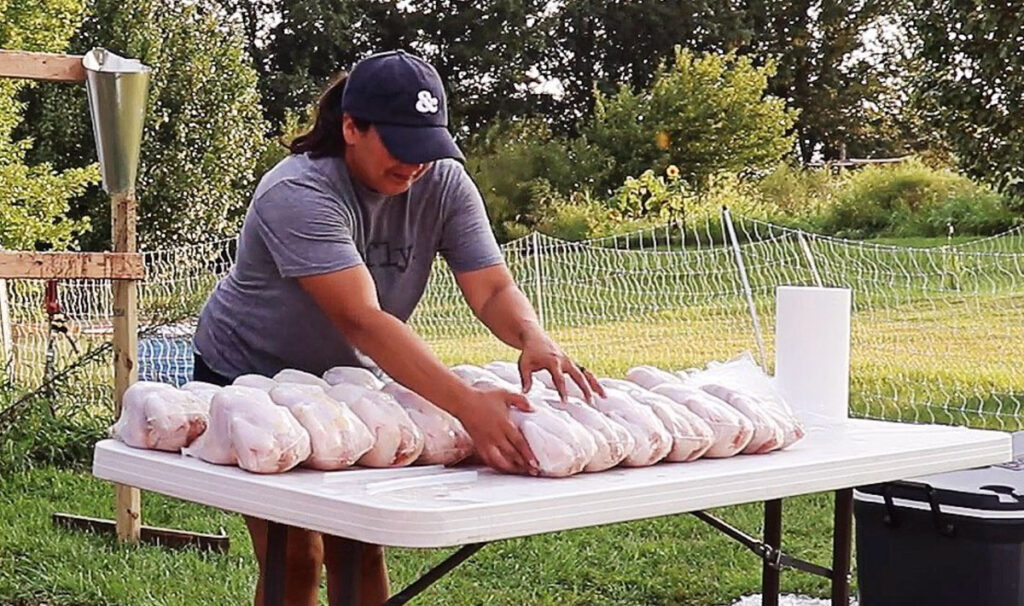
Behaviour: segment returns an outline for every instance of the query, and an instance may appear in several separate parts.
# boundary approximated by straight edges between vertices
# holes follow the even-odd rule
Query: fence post
[[[816,267],[811,249],[802,231],[796,231],[798,238],[802,250],[808,262],[810,270],[816,286],[823,287],[823,283]]]
[[[0,278],[0,371],[2,371],[2,376],[13,382],[14,378],[13,371],[14,346],[13,341],[13,336],[6,280]]]
[[[535,291],[536,309],[541,327],[545,329],[545,314],[542,296],[542,267],[540,258],[541,254],[540,245],[540,234],[537,230],[532,232],[532,245],[534,261],[535,279]]]
[[[742,254],[728,208],[723,205],[722,212],[722,221],[727,231],[733,249],[734,257],[745,294],[749,311],[752,321],[755,339],[762,367],[768,369],[762,331],[752,294],[752,291],[743,260]]]

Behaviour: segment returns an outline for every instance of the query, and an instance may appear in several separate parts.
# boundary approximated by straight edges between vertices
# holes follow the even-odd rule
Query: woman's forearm
[[[478,310],[477,316],[491,331],[499,339],[511,347],[522,350],[525,343],[531,337],[543,335],[543,330],[532,305],[514,282],[509,282],[490,296]]]
[[[384,372],[398,382],[454,415],[460,416],[462,405],[470,388],[441,362],[422,339],[410,327],[387,312],[378,310],[374,313],[367,313],[356,322],[344,321],[339,323],[345,337],[356,347],[376,362]]]

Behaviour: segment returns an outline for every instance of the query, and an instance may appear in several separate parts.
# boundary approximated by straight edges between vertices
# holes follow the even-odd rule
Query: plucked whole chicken
[[[348,406],[331,398],[317,385],[284,383],[271,390],[270,397],[275,403],[288,409],[310,436],[311,455],[301,464],[306,467],[327,471],[343,469],[351,466],[374,445],[374,436],[357,415],[350,410]]]
[[[383,387],[383,392],[392,396],[395,400],[407,413],[423,434],[424,442],[422,453],[416,461],[417,464],[437,464],[454,465],[469,456],[473,451],[472,439],[460,421],[449,413],[433,404],[421,396],[397,383],[393,382]]]
[[[504,380],[491,371],[481,367],[467,364],[461,364],[450,368],[451,371],[464,381],[471,384],[478,380],[488,380],[496,384],[503,384],[514,387],[512,383]]]
[[[635,449],[636,441],[632,434],[619,423],[577,398],[570,397],[566,402],[562,402],[555,391],[541,397],[543,402],[554,409],[563,411],[592,433],[597,449],[590,462],[585,466],[584,471],[589,472],[603,471],[619,464]]]
[[[231,385],[248,387],[268,392],[278,385],[276,381],[270,378],[256,374],[248,374],[237,377]]]
[[[627,371],[626,376],[627,380],[635,383],[646,389],[651,389],[664,383],[681,383],[680,377],[674,374],[649,365],[642,365],[631,368]]]
[[[725,362],[710,362],[705,369],[690,369],[686,374],[685,382],[689,385],[702,388],[741,410],[748,405],[765,411],[783,431],[782,448],[787,448],[802,438],[805,433],[801,424],[777,391],[772,378],[759,366],[750,352],[745,352]]]
[[[664,383],[655,387],[652,391],[686,407],[705,421],[714,431],[714,442],[704,455],[711,458],[719,458],[730,457],[743,451],[753,438],[754,430],[753,423],[744,415],[721,400],[699,389],[678,383]]]
[[[306,460],[311,455],[310,436],[288,409],[274,404],[267,392],[254,388],[234,385],[221,389],[212,399],[210,411],[210,423],[206,432],[188,448],[182,452],[213,464],[236,465],[250,472],[267,474],[285,472]]]
[[[787,447],[804,436],[802,428],[796,420],[768,402],[721,385],[707,384],[701,387],[702,390],[724,401],[745,415],[754,423],[755,435],[745,453],[752,451],[759,454]],[[758,439],[759,431],[764,437],[756,450],[753,446]]]
[[[521,378],[518,366],[514,363],[506,361],[493,361],[483,366],[484,369],[492,373],[502,380],[510,384],[517,385],[521,384]]]
[[[354,413],[360,418],[375,437],[375,445],[358,460],[359,465],[371,467],[397,467],[409,465],[418,459],[424,448],[424,437],[422,432],[410,417],[403,407],[398,404],[393,397],[383,392],[366,389],[357,385],[342,383],[329,388],[327,395],[349,406]]]
[[[636,443],[632,452],[623,460],[622,465],[632,467],[652,465],[663,459],[671,452],[673,443],[671,434],[650,408],[635,401],[625,392],[605,387],[606,397],[594,396],[594,407],[626,428],[633,436]]]
[[[664,460],[671,462],[689,462],[702,457],[714,445],[715,437],[713,429],[699,416],[686,407],[676,403],[665,397],[644,389],[627,392],[635,401],[650,408],[667,429],[672,437],[672,448]]]
[[[220,386],[200,381],[190,381],[181,386],[181,390],[191,393],[197,396],[206,404],[207,410],[214,394],[218,392],[221,388]]]
[[[580,399],[584,399],[584,393],[576,382],[566,374],[563,374],[564,383],[567,396]],[[541,370],[533,373],[534,378],[540,382],[547,390],[556,390],[556,386],[551,374],[548,370]]]
[[[597,453],[598,447],[592,433],[566,413],[548,406],[542,391],[527,395],[533,410],[527,411],[509,407],[509,420],[520,430],[537,462],[539,475],[546,477],[567,477],[582,472]],[[483,378],[472,382],[473,386],[480,389],[508,389],[506,381],[499,379],[496,383],[493,379]],[[552,398],[558,398],[557,394],[548,394]]]
[[[543,400],[536,396],[531,396],[532,411],[527,412],[516,408],[510,408],[510,417],[527,442],[538,464],[538,472],[542,477],[567,477],[584,471],[597,453],[598,447],[592,433],[575,420],[566,412],[547,406]]]
[[[325,372],[322,379],[331,386],[343,383],[356,385],[373,390],[379,390],[385,385],[376,375],[364,368],[356,367],[338,366],[330,369]]]
[[[277,373],[272,379],[278,383],[291,383],[315,385],[320,387],[326,392],[331,386],[327,381],[313,374],[304,371],[293,369],[284,369]]]
[[[675,462],[696,460],[704,455],[714,443],[715,439],[714,431],[703,419],[688,408],[669,399],[644,388],[633,382],[624,380],[603,378],[598,381],[606,388],[617,389],[625,392],[638,402],[650,407],[673,435],[673,448],[666,460]]]
[[[125,392],[122,399],[121,413],[118,420],[110,429],[111,436],[132,447],[176,452],[190,444],[206,430],[209,422],[209,406],[203,399],[192,393],[180,390],[170,385],[145,381],[133,383]]]

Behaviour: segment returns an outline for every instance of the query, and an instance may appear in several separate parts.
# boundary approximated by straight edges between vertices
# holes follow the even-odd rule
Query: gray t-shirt
[[[270,376],[287,367],[318,374],[335,365],[373,366],[371,359],[355,350],[298,283],[296,278],[333,272],[364,263],[374,279],[381,308],[406,322],[423,294],[434,259],[439,251],[455,272],[471,271],[503,262],[502,255],[491,230],[479,192],[461,164],[453,160],[439,160],[404,194],[388,197],[369,190],[350,177],[343,159],[335,157],[311,158],[306,155],[290,155],[266,174],[258,185],[241,229],[235,262],[228,275],[219,282],[202,309],[194,346],[210,369],[231,379],[248,372]]]

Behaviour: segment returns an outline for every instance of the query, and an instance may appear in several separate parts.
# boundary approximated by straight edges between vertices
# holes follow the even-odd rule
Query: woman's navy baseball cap
[[[386,148],[398,160],[411,164],[425,163],[444,158],[453,158],[464,162],[463,155],[449,133],[446,97],[440,76],[431,65],[419,57],[398,50],[373,55],[357,63],[348,76],[342,96],[342,110],[354,117],[374,124]]]

